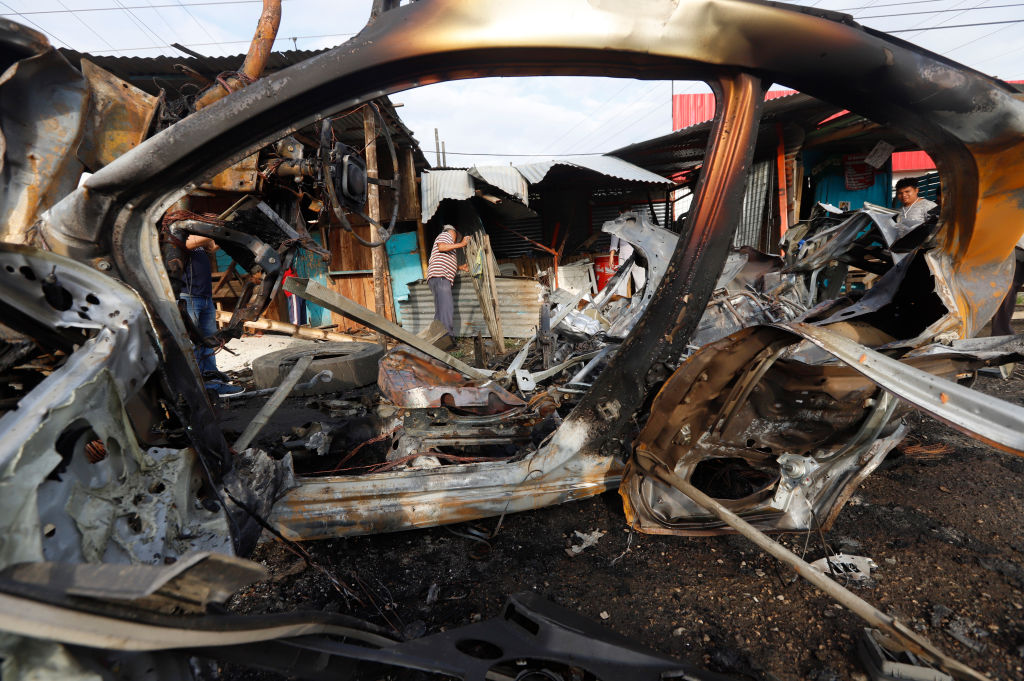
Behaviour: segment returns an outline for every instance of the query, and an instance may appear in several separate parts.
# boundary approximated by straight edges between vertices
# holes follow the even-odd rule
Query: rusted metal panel
[[[218,174],[206,182],[200,185],[200,189],[242,192],[251,192],[256,190],[258,178],[258,153],[247,157]]]
[[[525,401],[509,392],[493,381],[473,380],[414,349],[406,346],[398,346],[384,357],[379,364],[378,387],[387,399],[397,406],[413,408],[442,407],[478,414],[497,414],[518,407],[526,406]]]
[[[522,277],[496,277],[498,307],[502,322],[502,330],[506,338],[530,338],[537,327],[542,302],[543,288],[535,279]],[[479,333],[486,337],[490,335],[477,295],[468,277],[458,276],[453,287],[454,314],[453,321],[457,336],[474,336]],[[408,299],[400,302],[400,309],[403,326],[414,333],[418,333],[429,326],[434,314],[433,296],[425,279],[410,284]]]
[[[87,130],[78,150],[78,156],[87,169],[94,172],[141,143],[147,137],[160,100],[131,85],[86,59],[81,60],[81,69],[89,87],[90,97],[87,112]]]
[[[32,54],[8,66],[0,78],[0,98],[4,102],[0,117],[0,241],[22,242],[28,229],[37,221],[40,214],[74,189],[82,171],[82,165],[73,157],[86,128],[84,112],[88,97],[87,86],[80,74],[49,46],[42,35],[4,19],[0,19],[0,36],[7,41],[13,36]]]

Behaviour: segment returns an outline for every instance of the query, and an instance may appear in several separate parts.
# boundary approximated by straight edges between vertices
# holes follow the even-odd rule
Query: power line
[[[657,89],[659,82],[655,80],[643,93],[632,99],[624,102],[606,116],[604,122],[593,128],[567,147],[566,151],[570,153],[572,149],[580,146],[587,142],[606,127],[620,120],[620,116],[629,108],[635,106],[642,101],[649,99],[649,96]]]
[[[1024,6],[1024,3],[1009,4],[989,6],[978,6],[970,8],[964,8],[960,9],[954,8],[938,10],[908,12],[904,13],[897,13],[880,15],[860,16],[854,17],[858,20],[878,18],[895,18],[909,16],[928,14],[939,14],[951,12],[957,12],[960,14],[967,12],[988,10],[1002,8],[1017,7]]]
[[[1010,24],[1023,23],[1024,19],[985,22],[981,22],[955,25],[946,25],[918,28],[885,31],[892,34],[898,33],[919,32],[935,30],[974,27],[991,25]]]
[[[591,112],[595,112],[610,102],[632,84],[628,79],[623,86],[600,104],[590,109]],[[544,147],[548,149],[552,148],[572,133],[578,129],[575,124],[568,128],[565,132],[556,139]],[[578,114],[578,118],[583,117],[584,115],[582,112]]]
[[[5,2],[1,2],[10,9],[11,9],[14,16],[18,16],[24,18],[26,22],[30,24],[49,37],[62,43],[67,47],[72,49],[70,43],[57,36],[52,32],[45,29],[37,23],[21,13],[17,11]]]
[[[504,157],[537,157],[541,158],[550,157],[556,157],[561,158],[579,156],[596,156],[605,155],[604,152],[593,152],[566,154],[559,154],[541,153],[535,154],[513,153],[481,152],[464,152],[444,151],[448,155],[471,156]],[[424,149],[424,154],[429,154],[431,150]]]
[[[158,35],[130,9],[123,9],[128,14],[130,18],[143,32],[148,34],[155,39],[158,45],[166,42]],[[118,0],[114,0],[119,5],[123,4]]]
[[[212,41],[216,41],[217,39],[207,28],[204,23],[199,21],[195,15],[191,12],[185,4],[178,0],[177,4],[185,11],[200,28]]]
[[[19,15],[17,16],[71,13],[119,11],[125,10],[142,9],[176,8],[180,6],[190,7],[247,4],[262,4],[262,0],[208,0],[210,1],[187,3],[140,5],[86,8],[54,10],[40,10],[25,12],[17,12],[12,9],[12,13],[4,13],[0,16]],[[292,0],[281,0],[284,2]]]
[[[1011,26],[1003,26],[1003,27],[990,32],[961,44],[948,50],[946,50],[944,54],[948,54],[980,40],[986,38],[1010,27]]]
[[[338,37],[351,37],[356,33],[340,33],[336,34],[311,35],[288,37],[281,37],[275,38],[275,42],[303,39],[314,39]],[[186,47],[202,47],[217,46],[233,44],[249,44],[253,41],[249,40],[221,41],[202,43],[193,43],[185,44]],[[125,48],[110,50],[101,54],[129,52],[148,50],[170,48],[172,45],[160,45],[158,46],[152,46]],[[85,50],[84,52],[91,53],[96,53],[96,51]]]
[[[102,41],[106,44],[108,48],[113,49],[113,45],[91,26],[84,21],[77,13],[73,13],[73,15],[78,22]],[[62,0],[58,0],[62,7],[68,9]]]
[[[937,2],[944,2],[948,0],[913,0],[909,2],[901,2],[881,4],[871,4],[855,7],[844,8],[830,11],[840,12],[840,13],[866,9],[876,9],[884,7],[902,7],[908,5],[925,4],[929,4]]]

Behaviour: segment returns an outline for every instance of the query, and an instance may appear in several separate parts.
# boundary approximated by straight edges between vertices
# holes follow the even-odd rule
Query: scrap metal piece
[[[745,521],[721,504],[663,466],[659,466],[655,472],[662,480],[684,493],[698,505],[750,540],[758,547],[794,569],[799,575],[871,625],[880,629],[920,657],[939,666],[950,673],[956,678],[974,681],[989,681],[988,677],[947,655],[931,642],[891,616],[884,613],[857,596]]]
[[[398,345],[379,362],[378,387],[390,402],[400,407],[415,408],[443,407],[479,414],[495,414],[526,406],[526,402],[509,392],[492,380],[469,379],[433,358],[411,347]]]
[[[647,210],[637,212],[627,212],[602,225],[602,231],[617,236],[631,244],[642,253],[646,262],[646,283],[642,293],[634,295],[629,307],[616,318],[606,333],[609,338],[621,339],[626,337],[647,307],[666,272],[679,240],[678,235],[651,222]]]
[[[25,242],[27,232],[44,212],[74,189],[84,168],[74,155],[87,128],[88,87],[81,74],[36,31],[3,18],[0,22],[0,42],[4,50],[3,74],[0,78],[0,97],[6,103],[0,112],[0,224],[0,241]]]
[[[855,582],[863,582],[871,579],[871,572],[879,566],[870,557],[850,555],[841,553],[823,557],[811,563],[811,567],[826,575]]]
[[[161,100],[119,78],[84,57],[81,61],[82,73],[89,87],[89,105],[87,111],[88,126],[77,151],[78,158],[90,172],[94,172],[140,144],[148,135]]]
[[[203,612],[209,603],[223,603],[241,587],[268,578],[267,570],[258,563],[218,553],[189,553],[170,565],[75,564],[47,562],[19,563],[4,570],[1,577],[25,584],[31,584],[61,591],[72,596],[82,596],[101,600],[130,601],[137,607],[165,612],[181,610],[188,612]]]
[[[392,337],[454,368],[472,378],[487,379],[492,376],[493,372],[477,369],[468,365],[381,316],[357,304],[315,281],[291,276],[285,283],[283,288],[289,292],[314,303],[350,318],[374,330]]]
[[[314,638],[288,643],[297,649],[352,659],[371,660],[398,667],[419,670],[471,681],[483,681],[489,678],[562,679],[556,670],[567,668],[582,670],[584,676],[602,681],[633,679],[640,681],[662,681],[670,679],[691,679],[695,681],[726,681],[726,677],[697,668],[688,663],[653,652],[599,624],[549,602],[536,594],[524,592],[510,596],[499,616],[491,619],[401,643],[383,650],[369,650],[346,643]]]
[[[522,392],[526,393],[534,391],[538,384],[576,364],[590,360],[601,354],[603,350],[594,351],[575,356],[553,367],[534,373],[519,369],[515,370],[515,375],[518,387]]]
[[[270,400],[263,406],[236,441],[233,449],[240,451],[247,449],[251,443],[294,388],[303,374],[314,360],[314,355],[306,355],[299,358],[276,390]]]
[[[785,323],[777,326],[791,331],[820,347],[869,379],[874,383],[939,420],[967,434],[980,439],[1004,451],[1024,456],[1024,407],[987,395],[894,359],[860,344],[825,327],[802,323]]]

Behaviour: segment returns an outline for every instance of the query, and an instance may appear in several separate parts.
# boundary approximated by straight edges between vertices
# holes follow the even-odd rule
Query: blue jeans
[[[212,298],[207,296],[193,296],[186,294],[180,294],[180,298],[186,302],[187,310],[189,315],[203,337],[209,337],[217,332],[216,317],[216,309]],[[217,371],[213,348],[198,345],[193,348],[201,376],[210,371]]]

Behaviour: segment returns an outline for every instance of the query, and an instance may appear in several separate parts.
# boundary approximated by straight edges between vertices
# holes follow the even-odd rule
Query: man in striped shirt
[[[454,337],[452,288],[455,276],[459,268],[455,251],[465,247],[469,242],[468,236],[459,241],[456,229],[451,225],[445,225],[433,244],[428,262],[427,281],[433,294],[435,305],[435,319],[441,322],[450,337]]]

